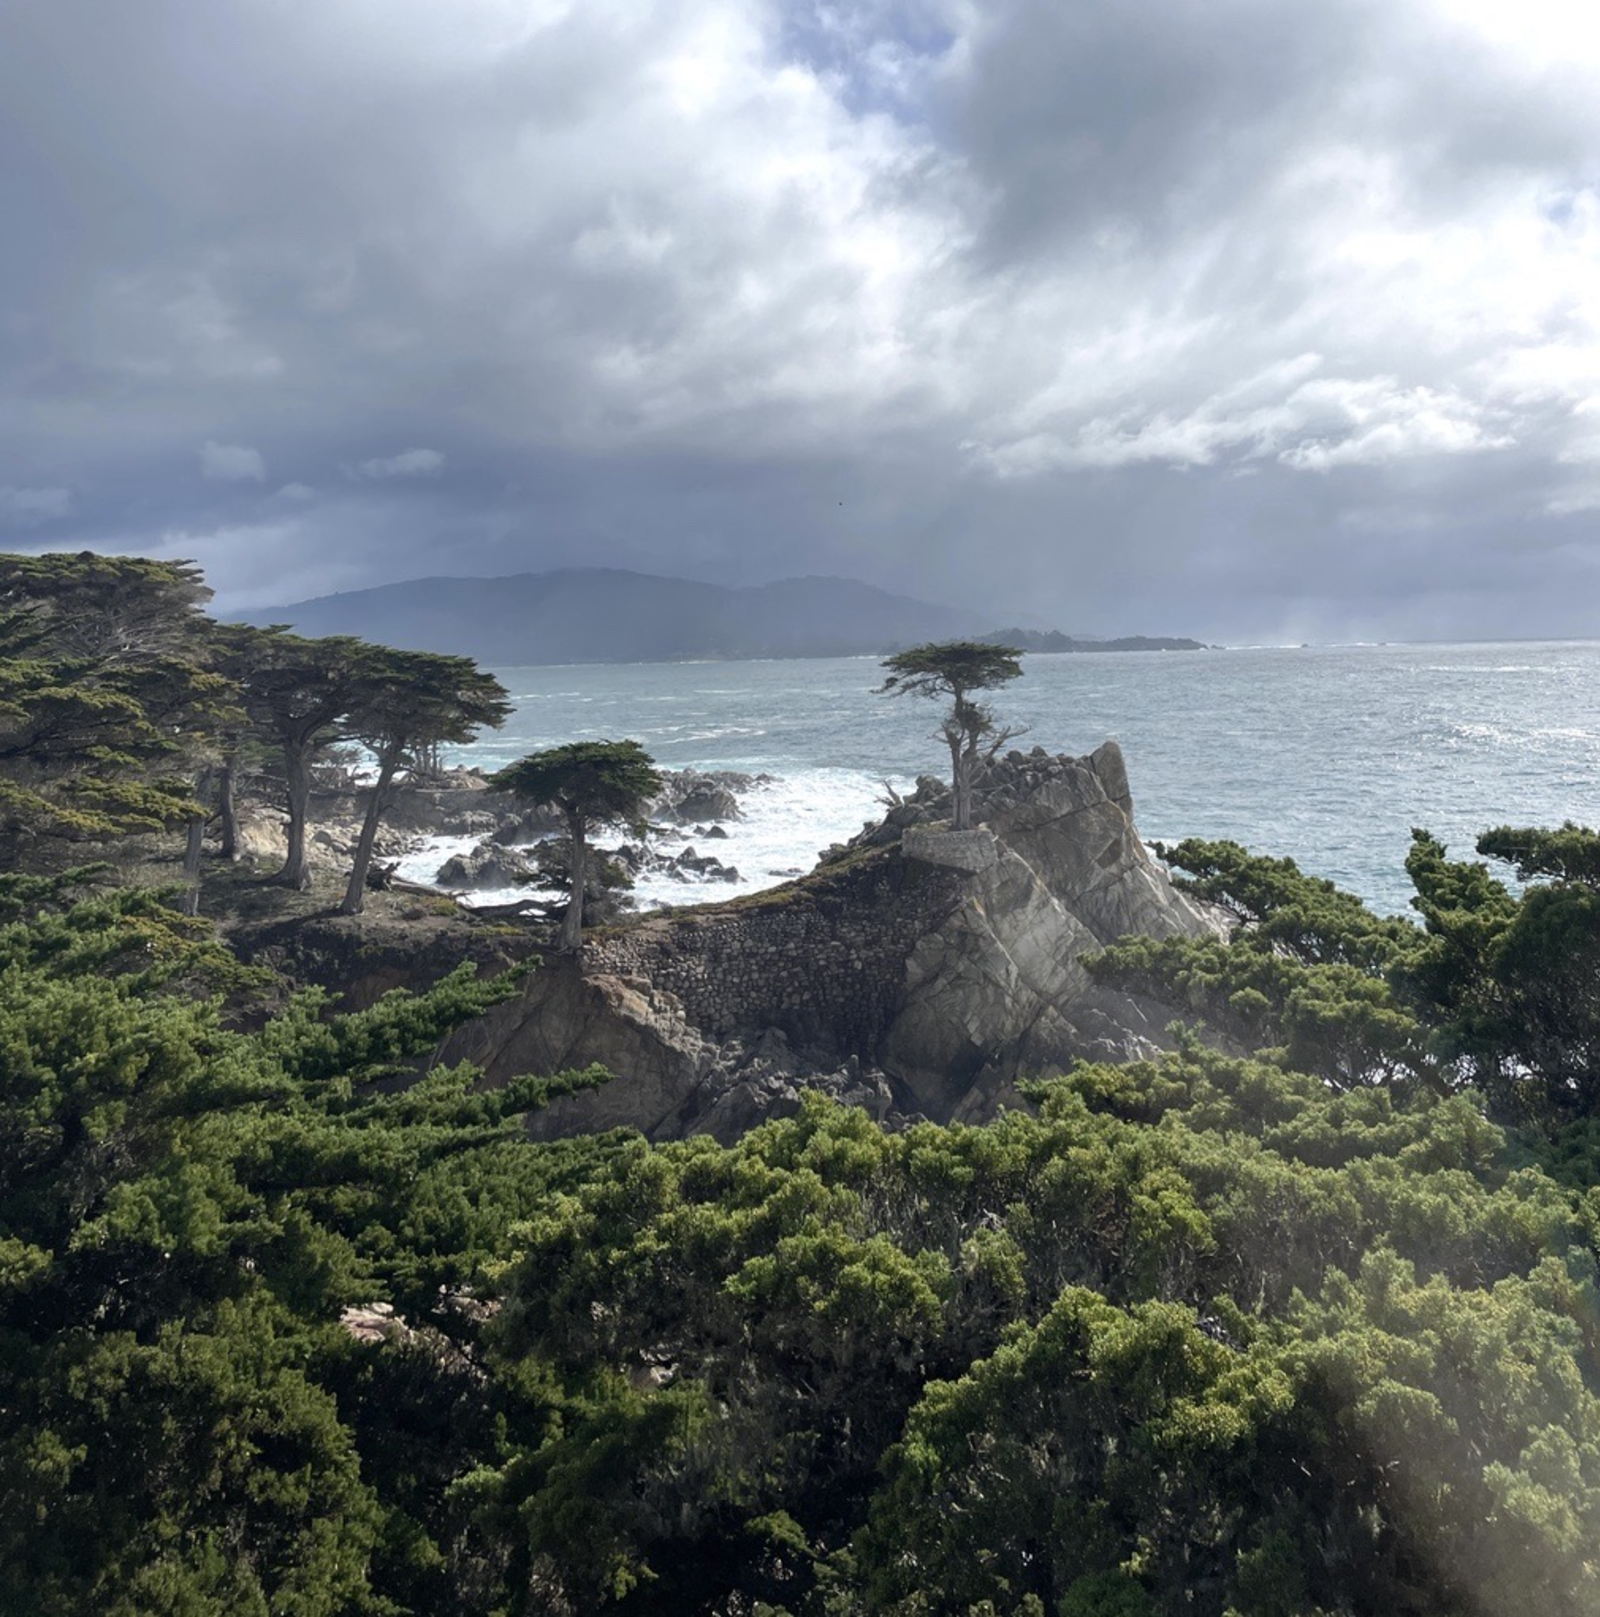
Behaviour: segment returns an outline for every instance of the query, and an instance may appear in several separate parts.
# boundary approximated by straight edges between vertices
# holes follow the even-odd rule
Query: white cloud
[[[1270,458],[1295,470],[1324,472],[1340,466],[1377,465],[1416,457],[1465,454],[1507,447],[1515,440],[1497,427],[1484,407],[1454,391],[1403,385],[1392,375],[1358,379],[1317,378],[1287,387],[1276,399],[1260,399],[1264,382],[1290,382],[1320,361],[1304,355],[1182,413],[1164,410],[1141,416],[1136,410],[1089,420],[1071,437],[1035,432],[998,445],[970,442],[967,450],[1001,477],[1027,476],[1052,468],[1112,468],[1144,464],[1202,468],[1228,458],[1243,462]]]
[[[1516,6],[1507,6],[1503,0],[1432,0],[1440,16],[1448,22],[1476,32],[1495,51],[1538,67],[1568,67],[1576,63],[1600,66],[1600,21],[1588,7],[1575,5],[1572,0],[1520,0]]]
[[[1586,485],[1580,484],[1550,497],[1543,507],[1546,514],[1557,517],[1567,516],[1600,510],[1600,485],[1591,483]]]
[[[247,446],[222,444],[208,440],[199,451],[201,474],[207,480],[229,482],[253,481],[262,483],[266,475],[265,463],[260,451]]]
[[[283,501],[302,502],[314,499],[315,491],[311,486],[298,482],[291,482],[278,488],[272,497]]]
[[[71,491],[63,487],[16,487],[0,484],[0,525],[15,527],[31,527],[66,518],[73,510]]]
[[[355,475],[372,480],[425,477],[437,475],[445,465],[445,456],[437,450],[425,448],[412,448],[390,457],[369,459],[359,463],[354,469]]]
[[[1355,382],[1308,384],[1289,400],[1285,413],[1301,412],[1288,430],[1297,440],[1278,451],[1279,461],[1301,470],[1324,471],[1343,466],[1372,465],[1428,456],[1465,454],[1510,447],[1514,438],[1495,429],[1481,406],[1451,390],[1441,391],[1422,386],[1401,387],[1394,377]]]

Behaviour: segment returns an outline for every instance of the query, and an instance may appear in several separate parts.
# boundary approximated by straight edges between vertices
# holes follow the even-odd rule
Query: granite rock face
[[[568,960],[534,973],[521,1000],[455,1034],[444,1049],[447,1061],[471,1059],[492,1076],[524,1072],[552,1072],[598,1063],[617,1076],[601,1088],[558,1099],[530,1119],[530,1130],[538,1139],[631,1126],[656,1140],[705,1133],[728,1144],[762,1122],[798,1111],[802,1089],[818,1089],[866,1110],[880,1122],[902,1122],[887,1076],[850,1055],[793,1049],[780,1029],[716,1040],[688,1022],[681,1000],[640,977],[591,972]]]
[[[891,835],[872,827],[847,848],[831,850],[812,875],[768,893],[672,917],[653,917],[586,942],[582,960],[554,962],[532,977],[523,994],[452,1037],[441,1056],[479,1061],[491,1080],[600,1062],[618,1076],[602,1089],[560,1100],[535,1121],[544,1135],[630,1124],[657,1139],[704,1131],[725,1139],[797,1105],[801,1088],[818,1087],[868,1106],[879,1118],[979,1119],[1016,1100],[1016,1078],[1062,1069],[1077,1057],[1125,1059],[1158,1049],[1166,1013],[1091,982],[1081,957],[1132,931],[1156,936],[1222,934],[1226,923],[1176,891],[1136,835],[1122,753],[1110,742],[1085,759],[1015,753],[991,766],[979,786],[977,829],[954,834],[937,823],[937,782],[890,811]]]
[[[1223,934],[1226,924],[1175,889],[1137,836],[1121,750],[1110,741],[1085,759],[1015,756],[1008,770],[994,773],[987,826],[977,832],[944,834],[947,839],[989,835],[995,858],[972,871],[958,909],[918,942],[907,961],[904,1003],[882,1042],[883,1065],[920,1108],[938,1116],[974,1119],[1015,1098],[1015,1077],[1062,1069],[1077,1058],[1129,1059],[1158,1049],[1168,1013],[1092,982],[1081,958],[1129,933],[1156,936]],[[913,826],[901,838],[905,854],[938,857],[939,834]]]

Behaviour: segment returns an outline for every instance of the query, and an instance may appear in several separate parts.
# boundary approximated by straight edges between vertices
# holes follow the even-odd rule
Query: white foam
[[[427,885],[437,885],[437,874],[441,866],[450,858],[468,853],[483,839],[477,835],[430,835],[418,839],[415,846],[397,863],[396,873],[401,879]]]
[[[739,870],[739,881],[687,883],[655,871],[640,876],[634,896],[643,909],[669,904],[696,903],[763,890],[811,870],[824,848],[847,840],[884,813],[884,781],[859,770],[818,769],[770,780],[740,794],[741,819],[722,823],[727,838],[703,838],[685,826],[685,841],[666,841],[661,850],[670,855],[687,846]],[[913,781],[890,780],[896,790],[910,790]]]
[[[763,782],[739,793],[741,818],[721,823],[726,837],[698,836],[695,826],[675,827],[657,840],[657,851],[670,858],[689,847],[739,871],[738,881],[676,879],[660,871],[645,872],[638,880],[632,896],[640,910],[708,902],[764,890],[809,871],[825,847],[845,841],[883,814],[886,805],[885,780],[859,770],[817,769]],[[481,839],[471,836],[435,836],[426,838],[400,862],[397,874],[407,880],[434,886],[440,866],[452,856],[472,850]],[[478,890],[461,896],[467,904],[498,904],[554,896],[538,888],[520,887]],[[910,778],[888,778],[895,791],[908,792],[915,784]],[[619,837],[614,833],[599,837],[600,844],[614,846]]]

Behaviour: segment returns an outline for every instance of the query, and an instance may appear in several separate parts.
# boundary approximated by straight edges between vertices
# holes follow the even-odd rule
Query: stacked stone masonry
[[[907,860],[888,850],[868,856],[801,888],[785,888],[741,908],[639,925],[623,933],[595,939],[585,946],[584,973],[643,978],[680,999],[689,1023],[716,1037],[773,1026],[797,1043],[857,1052],[870,1059],[904,996],[907,959],[916,945],[962,902],[966,884],[962,873]]]

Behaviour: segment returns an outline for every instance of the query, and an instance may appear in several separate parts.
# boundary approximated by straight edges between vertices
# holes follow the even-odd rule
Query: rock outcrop
[[[646,817],[651,820],[683,825],[740,819],[741,813],[737,794],[754,786],[759,778],[732,772],[702,772],[686,770],[664,773],[662,790],[646,806]]]
[[[451,891],[472,891],[510,888],[530,880],[534,874],[534,868],[528,859],[512,849],[487,841],[466,852],[452,856],[439,866],[434,880],[441,888]]]
[[[1059,1070],[1076,1058],[1127,1059],[1156,1049],[1169,1013],[1092,982],[1081,959],[1125,934],[1166,936],[1223,933],[1226,923],[1176,890],[1136,835],[1123,757],[1113,742],[1084,759],[1015,755],[989,777],[987,825],[973,832],[943,834],[913,825],[901,835],[902,857],[940,862],[969,873],[963,902],[940,927],[920,938],[907,961],[904,1002],[882,1045],[882,1063],[916,1104],[929,1114],[969,1119],[989,1115],[999,1102],[1013,1098],[1018,1074]]]
[[[1082,957],[1130,931],[1159,936],[1221,932],[1225,923],[1176,891],[1137,837],[1121,752],[1109,742],[1086,759],[1015,753],[991,767],[981,786],[979,828],[955,834],[936,822],[937,782],[891,812],[890,822],[829,853],[812,875],[769,892],[671,917],[651,917],[590,939],[580,960],[555,961],[532,976],[523,994],[451,1038],[441,1058],[479,1061],[491,1079],[602,1062],[618,1076],[602,1089],[562,1099],[535,1121],[539,1133],[555,1134],[629,1124],[658,1139],[705,1131],[724,1139],[797,1103],[802,1086],[856,1098],[883,1118],[978,1119],[1015,1100],[1018,1076],[1062,1069],[1077,1057],[1128,1058],[1157,1048],[1165,1013],[1092,982]]]

